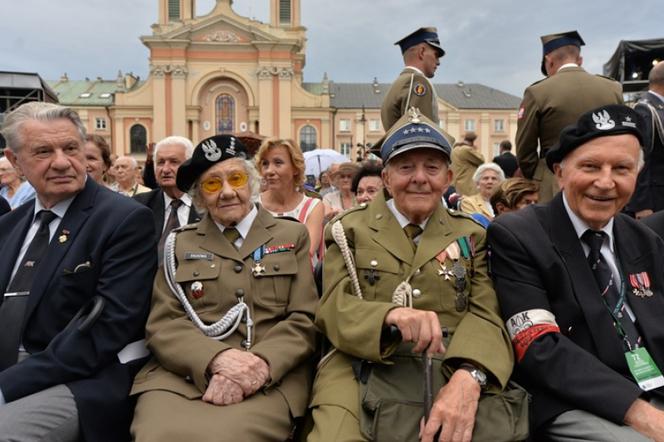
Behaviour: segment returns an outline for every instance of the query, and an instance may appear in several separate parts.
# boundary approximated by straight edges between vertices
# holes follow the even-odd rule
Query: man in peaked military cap
[[[236,136],[218,135],[204,140],[195,148],[193,156],[178,168],[177,185],[182,192],[192,189],[194,203],[208,211],[200,222],[174,230],[164,246],[165,262],[155,280],[152,307],[146,327],[148,345],[154,357],[136,377],[132,394],[139,395],[131,431],[136,440],[141,442],[220,441],[285,441],[291,432],[294,417],[302,416],[307,407],[312,371],[308,361],[315,347],[313,316],[317,301],[309,257],[309,236],[303,224],[275,218],[254,202],[258,195],[259,178],[253,164],[245,160],[247,150]]]
[[[448,379],[447,385],[432,393],[435,399],[431,416],[422,434],[422,441],[430,441],[442,424],[442,440],[471,440],[481,390],[500,391],[508,381],[513,361],[506,333],[499,315],[496,298],[487,273],[484,229],[464,215],[443,209],[441,198],[450,181],[450,145],[433,122],[412,109],[393,126],[381,147],[381,156],[384,163],[383,179],[391,199],[380,193],[371,203],[349,210],[332,222],[325,235],[327,249],[324,266],[324,292],[315,322],[336,349],[320,365],[313,391],[312,403],[314,427],[307,441],[417,440],[422,408],[400,409],[399,420],[392,419],[383,411],[375,411],[373,429],[366,425],[366,404],[360,404],[359,390],[369,382],[357,380],[351,367],[361,362],[372,361],[372,373],[393,362],[397,344],[385,331],[390,325],[399,328],[404,341],[415,344],[407,353],[425,351],[439,360],[437,373]],[[349,269],[344,262],[343,251],[335,237],[338,233],[336,221],[342,226],[355,265]],[[413,394],[422,383],[422,373],[400,374],[402,389]],[[449,329],[449,340],[441,341],[441,326]],[[351,288],[354,278],[359,279],[360,294]],[[410,287],[404,298],[396,287]]]
[[[539,202],[549,202],[559,190],[551,172],[547,169],[544,159],[547,151],[557,143],[561,130],[566,126],[574,123],[581,114],[602,105],[623,103],[622,88],[619,83],[607,78],[590,74],[583,69],[580,48],[585,43],[577,31],[566,32],[542,36],[543,53],[541,69],[546,78],[533,84],[526,89],[518,113],[516,143],[517,156],[522,173],[526,178],[533,179],[540,184]]]
[[[440,62],[439,59],[444,56],[445,52],[441,47],[436,27],[425,27],[417,30],[395,43],[395,45],[399,45],[406,66],[388,92],[381,107],[381,118],[384,131],[389,131],[393,124],[402,117],[410,106],[418,108],[421,113],[438,125],[439,120],[438,113],[437,96],[433,85],[431,81]]]
[[[535,431],[534,440],[638,441],[661,440],[664,434],[664,413],[657,408],[664,404],[664,379],[661,374],[664,364],[664,331],[660,325],[664,313],[664,244],[645,226],[620,212],[634,190],[641,161],[642,120],[635,111],[625,105],[607,105],[583,114],[576,124],[565,128],[557,145],[548,152],[546,161],[560,183],[561,191],[548,205],[532,205],[522,210],[501,215],[488,228],[492,273],[503,316],[514,347],[517,361],[514,377],[532,394],[531,422]]]

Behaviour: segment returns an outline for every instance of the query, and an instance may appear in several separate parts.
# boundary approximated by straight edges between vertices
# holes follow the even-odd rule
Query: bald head
[[[652,90],[664,96],[664,61],[661,61],[654,66],[651,70],[648,77],[650,90]]]

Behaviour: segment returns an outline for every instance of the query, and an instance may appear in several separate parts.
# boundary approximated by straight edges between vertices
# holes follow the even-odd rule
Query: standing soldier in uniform
[[[533,84],[526,89],[518,114],[516,141],[517,156],[522,173],[526,178],[533,179],[540,184],[539,202],[544,203],[550,201],[559,189],[544,160],[546,153],[558,140],[561,130],[566,126],[574,123],[581,114],[603,105],[623,103],[621,84],[610,79],[587,73],[581,66],[583,61],[580,52],[580,46],[586,45],[577,31],[542,36],[543,54],[541,69],[546,78]]]
[[[445,52],[440,45],[436,27],[426,27],[417,30],[394,44],[400,46],[404,62],[406,66],[391,87],[384,100],[381,109],[381,119],[386,133],[398,119],[405,114],[407,109],[411,106],[418,108],[420,112],[438,125],[439,121],[438,113],[437,96],[433,85],[429,79],[433,77],[440,62],[439,59],[444,56]]]

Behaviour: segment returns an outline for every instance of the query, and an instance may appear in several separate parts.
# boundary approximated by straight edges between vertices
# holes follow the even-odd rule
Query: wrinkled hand
[[[627,412],[624,419],[625,424],[630,426],[640,433],[657,442],[664,442],[664,412],[658,409],[641,399],[637,399],[630,407]]]
[[[212,361],[209,366],[209,371],[214,374],[220,374],[236,383],[240,386],[245,397],[252,395],[268,381],[269,377],[269,366],[263,359],[250,352],[234,349],[229,349],[218,354]]]
[[[426,350],[428,354],[441,353],[445,353],[445,348],[442,342],[442,332],[439,320],[437,314],[431,311],[427,311],[404,307],[400,307],[389,311],[384,320],[386,325],[394,325],[400,330],[403,342],[414,342],[416,344],[412,352],[417,353]]]
[[[422,442],[431,442],[442,424],[442,430],[439,441],[471,442],[475,422],[475,418],[481,389],[477,381],[465,370],[457,370],[452,376],[449,381],[439,392],[433,405],[428,422],[420,432]]]
[[[244,398],[242,389],[238,384],[219,374],[214,374],[211,378],[205,393],[202,397],[203,401],[217,405],[228,405],[241,402]]]

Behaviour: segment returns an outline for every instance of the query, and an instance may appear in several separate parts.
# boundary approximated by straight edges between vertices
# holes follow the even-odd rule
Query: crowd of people
[[[63,106],[36,102],[23,104],[5,117],[1,131],[8,145],[0,164],[4,214],[0,216],[0,326],[0,440],[95,441],[384,441],[664,440],[664,330],[659,326],[664,310],[664,216],[628,210],[638,187],[650,187],[639,174],[659,155],[662,140],[658,85],[664,85],[664,63],[653,67],[649,102],[636,110],[624,105],[613,81],[588,74],[580,68],[582,39],[576,31],[542,37],[544,80],[527,88],[518,118],[515,156],[507,139],[491,162],[484,159],[475,133],[467,132],[458,144],[439,127],[435,89],[430,81],[444,54],[435,28],[422,28],[398,41],[406,65],[386,97],[382,114],[386,133],[365,162],[333,164],[309,185],[302,151],[294,140],[265,137],[254,150],[241,135],[218,134],[194,144],[184,136],[168,136],[150,147],[144,171],[132,156],[113,156],[105,139],[87,134],[78,114]],[[573,94],[563,81],[574,82],[588,94]]]

